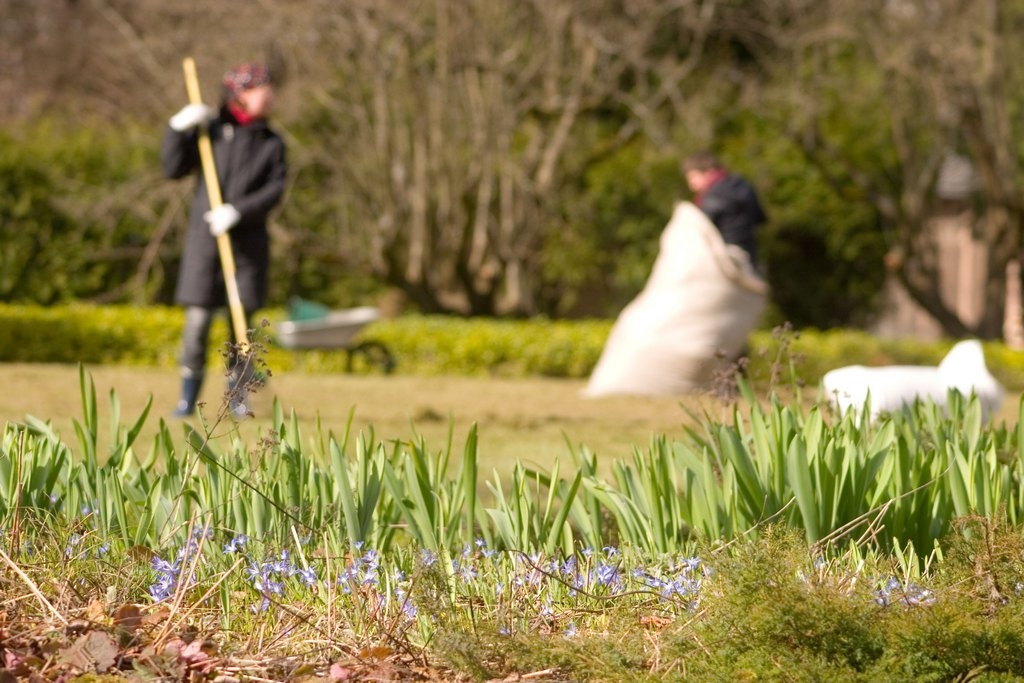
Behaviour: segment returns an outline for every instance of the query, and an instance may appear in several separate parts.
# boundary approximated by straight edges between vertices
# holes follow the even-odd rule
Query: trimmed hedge
[[[609,320],[554,321],[543,319],[520,320],[470,319],[436,316],[406,315],[373,323],[359,332],[352,344],[373,340],[387,347],[397,362],[396,372],[405,374],[440,375],[587,377],[597,362],[613,322]],[[94,306],[83,304],[47,307],[0,304],[0,361],[139,365],[173,367],[176,363],[183,318],[180,308],[168,307]],[[828,369],[844,365],[937,364],[954,342],[881,339],[861,331],[776,331],[756,331],[750,335],[750,360],[747,372],[755,383],[769,382],[774,370],[783,384],[795,378],[813,386]],[[269,323],[259,329],[266,362],[273,371],[346,372],[350,357],[345,350],[288,351],[273,344],[273,322],[285,319],[285,312],[273,309],[262,316]],[[984,342],[986,357],[991,372],[1010,390],[1024,388],[1024,355],[997,342]],[[211,365],[217,363],[229,335],[226,318],[217,318],[210,344]],[[362,373],[380,372],[382,368],[357,355],[353,360],[352,371]]]
[[[75,363],[149,365],[173,365],[182,328],[181,312],[170,308],[102,307],[79,304],[45,307],[41,306],[0,304],[0,359],[6,362]]]

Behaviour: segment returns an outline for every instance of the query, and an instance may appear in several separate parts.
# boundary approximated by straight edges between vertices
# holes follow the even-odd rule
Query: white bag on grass
[[[717,371],[727,367],[745,348],[747,338],[765,308],[768,290],[767,284],[753,268],[745,251],[734,245],[726,245],[717,229],[697,206],[687,201],[676,205],[672,218],[661,235],[658,255],[644,289],[620,314],[613,327],[597,364],[583,393],[590,397],[613,394],[658,395],[681,394],[708,387]]]
[[[989,372],[985,363],[983,348],[978,340],[966,340],[956,344],[937,367],[923,366],[903,366],[869,367],[857,365],[838,368],[825,373],[822,382],[826,395],[837,407],[840,413],[861,411],[870,394],[870,417],[875,420],[881,413],[896,411],[910,405],[917,399],[928,400],[945,407],[948,389],[956,389],[966,397],[977,394],[986,418],[998,411],[1003,399],[1004,389]]]

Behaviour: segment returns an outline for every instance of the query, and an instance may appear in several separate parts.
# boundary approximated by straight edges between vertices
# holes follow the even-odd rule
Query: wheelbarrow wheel
[[[348,349],[347,364],[346,368],[349,373],[359,369],[368,368],[376,368],[385,374],[391,374],[396,364],[392,355],[384,344],[376,341],[364,341],[353,347]]]

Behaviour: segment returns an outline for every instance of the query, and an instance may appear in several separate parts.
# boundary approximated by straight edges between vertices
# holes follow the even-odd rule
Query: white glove
[[[214,119],[217,115],[217,110],[210,106],[205,104],[189,104],[184,107],[169,119],[169,124],[172,129],[179,132],[183,132],[201,124],[205,124]]]
[[[205,219],[209,224],[211,236],[218,237],[224,234],[238,223],[241,216],[237,209],[230,204],[223,204],[203,214]]]

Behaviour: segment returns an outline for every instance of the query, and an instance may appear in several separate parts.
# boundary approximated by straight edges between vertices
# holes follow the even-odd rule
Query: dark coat
[[[209,131],[223,202],[231,204],[241,213],[240,221],[229,232],[236,268],[236,277],[241,301],[247,313],[262,307],[266,302],[269,259],[268,213],[281,200],[286,180],[285,148],[282,138],[268,127],[265,121],[257,121],[241,127],[226,109],[222,109],[218,118],[210,124]],[[211,207],[199,157],[196,131],[177,132],[167,126],[161,149],[163,172],[167,178],[179,178],[197,172],[197,182],[175,294],[175,302],[184,305],[218,307],[226,305],[227,297],[216,239],[210,233],[204,215]]]
[[[752,264],[757,265],[757,250],[756,227],[768,220],[753,186],[739,175],[729,174],[706,190],[700,200],[700,207],[719,230],[726,243],[740,246],[750,255]]]

